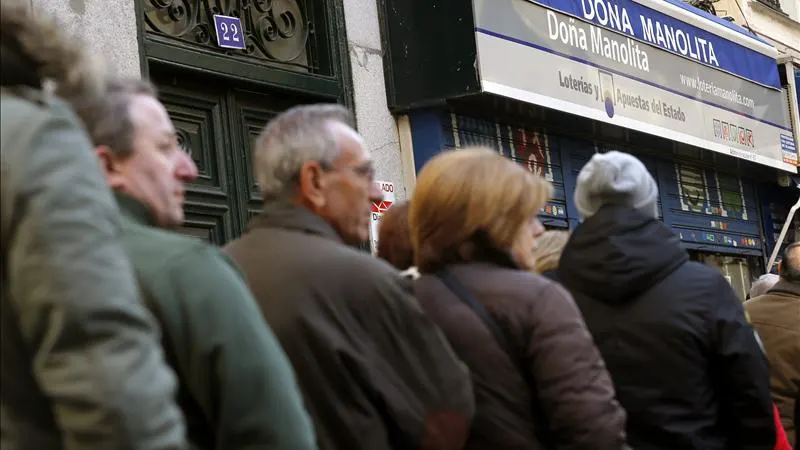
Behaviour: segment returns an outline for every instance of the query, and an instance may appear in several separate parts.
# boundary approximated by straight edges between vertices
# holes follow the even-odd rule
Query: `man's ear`
[[[95,147],[95,151],[106,179],[107,183],[112,190],[121,189],[125,183],[124,177],[121,171],[121,162],[118,156],[108,146],[103,145]]]
[[[301,202],[307,206],[315,210],[322,208],[326,202],[325,194],[326,184],[324,170],[317,161],[308,161],[303,164],[300,170],[298,177],[298,192]]]

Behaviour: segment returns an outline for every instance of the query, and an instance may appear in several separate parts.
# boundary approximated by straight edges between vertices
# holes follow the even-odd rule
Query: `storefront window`
[[[718,197],[720,204],[720,215],[731,218],[735,218],[744,220],[748,220],[741,178],[735,176],[717,173]]]
[[[707,212],[705,208],[709,200],[707,184],[704,171],[699,168],[680,164],[676,164],[678,175],[679,192],[681,205],[682,210],[703,213]]]
[[[706,253],[695,251],[689,251],[691,259],[714,267],[718,269],[735,290],[740,301],[745,301],[750,290],[753,281],[761,275],[763,271],[760,261],[758,257],[745,257]]]

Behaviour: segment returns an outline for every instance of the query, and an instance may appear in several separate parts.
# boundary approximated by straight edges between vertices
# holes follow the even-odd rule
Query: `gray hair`
[[[108,79],[104,87],[103,94],[95,96],[86,96],[71,101],[74,110],[85,126],[95,146],[106,145],[118,156],[127,157],[132,153],[135,128],[130,115],[130,104],[136,95],[144,95],[158,98],[157,90],[151,82],[142,79],[122,77]]]
[[[754,298],[763,295],[776,284],[779,280],[779,276],[772,274],[765,274],[760,277],[751,285],[750,293],[750,298]]]
[[[314,104],[294,107],[279,115],[269,122],[255,142],[253,154],[255,178],[265,199],[283,198],[293,193],[298,183],[298,176],[303,165],[309,161],[317,161],[323,165],[332,165],[340,151],[327,125],[331,122],[339,122],[353,127],[353,116],[345,107],[335,104]]]

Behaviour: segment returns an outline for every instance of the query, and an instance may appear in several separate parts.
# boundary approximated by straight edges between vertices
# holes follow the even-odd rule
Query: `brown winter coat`
[[[461,450],[475,406],[467,368],[457,359],[441,332],[424,314],[412,294],[410,282],[401,278],[396,270],[368,254],[346,246],[325,221],[304,208],[284,203],[268,203],[260,216],[255,219],[248,234],[228,246],[227,250],[243,271],[267,320],[294,366],[307,409],[313,420],[320,450]]]
[[[745,307],[752,323],[763,343],[771,366],[771,385],[773,400],[779,410],[784,428],[791,443],[795,444],[795,428],[794,411],[796,399],[800,393],[800,286],[782,280],[764,295],[755,298],[745,303]]]
[[[426,311],[442,329],[456,352],[473,372],[476,401],[476,413],[467,450],[537,450],[547,448],[566,450],[617,450],[625,448],[625,413],[616,400],[612,382],[601,358],[570,295],[558,285],[542,277],[514,268],[509,264],[471,263],[451,266],[448,270],[486,309],[489,314],[510,338],[508,344],[518,351],[522,364],[516,365],[473,311],[461,302],[435,275],[425,274],[417,281],[416,290],[418,299]],[[529,386],[535,386],[539,399],[533,396]]]

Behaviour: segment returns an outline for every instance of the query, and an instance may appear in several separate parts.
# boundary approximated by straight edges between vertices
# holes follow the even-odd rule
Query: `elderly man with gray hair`
[[[372,163],[359,134],[353,129],[350,112],[338,105],[311,105],[292,108],[269,123],[256,142],[254,151],[255,173],[265,201],[262,213],[253,220],[249,233],[226,248],[243,270],[266,318],[292,362],[322,450],[390,450],[394,449],[451,450],[463,448],[474,409],[470,378],[463,364],[458,360],[438,329],[423,313],[412,294],[412,287],[393,267],[352,246],[369,239],[370,203],[381,201],[381,193],[375,185]]]

